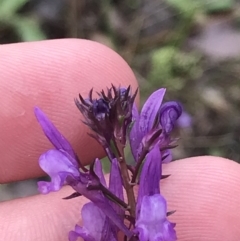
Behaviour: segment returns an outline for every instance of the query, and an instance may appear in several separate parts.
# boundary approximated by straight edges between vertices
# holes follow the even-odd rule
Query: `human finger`
[[[184,241],[213,241],[218,240],[239,241],[240,233],[239,224],[240,226],[240,188],[239,184],[240,180],[240,164],[223,158],[206,156],[207,157],[200,157],[188,158],[180,161],[176,161],[170,164],[164,166],[164,174],[171,174],[171,176],[162,182],[161,189],[163,194],[168,201],[168,210],[176,210],[176,213],[169,217],[171,221],[176,222],[176,228],[179,240]]]
[[[174,214],[169,217],[171,221],[176,223],[177,236],[179,241],[213,241],[218,240],[239,241],[240,233],[239,227],[240,223],[240,196],[239,198],[240,189],[239,185],[240,179],[240,166],[236,163],[222,158],[212,157],[194,157],[170,163],[164,166],[164,174],[172,174],[169,178],[162,180],[161,190],[167,201],[169,211],[176,210]],[[62,200],[61,198],[73,193],[70,187],[65,187],[59,192],[46,195],[38,195],[33,197],[5,202],[0,205],[0,211],[1,217],[6,217],[0,220],[1,240],[6,240],[10,241],[21,240],[30,241],[34,240],[63,241],[67,240],[68,232],[73,229],[76,223],[81,223],[80,216],[80,210],[83,204],[87,202],[86,198],[81,197],[70,200]]]
[[[63,40],[56,40],[26,43],[4,45],[0,45],[0,100],[1,104],[0,113],[0,126],[1,130],[0,147],[1,158],[0,159],[0,183],[26,179],[40,176],[42,173],[38,165],[38,159],[40,154],[51,147],[50,143],[44,136],[34,116],[33,111],[34,106],[39,106],[49,117],[73,146],[79,156],[81,161],[85,164],[97,157],[101,156],[103,152],[101,148],[94,140],[87,136],[87,128],[80,122],[81,116],[75,105],[73,100],[80,93],[86,97],[91,88],[98,91],[103,88],[111,86],[111,84],[124,86],[131,85],[134,91],[137,87],[137,83],[133,73],[124,60],[112,50],[98,43],[86,40],[72,39],[65,39]]]

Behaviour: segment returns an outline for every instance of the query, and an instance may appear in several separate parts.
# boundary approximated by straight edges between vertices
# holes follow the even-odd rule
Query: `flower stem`
[[[124,147],[120,142],[118,146],[116,142],[115,143],[116,148],[117,146],[118,156],[118,160],[120,167],[121,174],[123,179],[123,184],[126,191],[129,206],[129,212],[132,217],[135,218],[136,202],[133,190],[133,186],[130,181],[130,176],[128,171],[128,167],[125,159],[124,152]]]

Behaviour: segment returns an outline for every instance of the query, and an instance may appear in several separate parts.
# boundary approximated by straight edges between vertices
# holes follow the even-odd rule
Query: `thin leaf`
[[[0,14],[1,18],[4,16],[14,15],[17,11],[25,5],[29,0],[1,0],[0,3]]]
[[[31,18],[17,17],[12,20],[11,23],[15,30],[24,42],[28,42],[33,41],[42,40],[46,39],[46,37],[40,27],[38,23],[35,19]]]

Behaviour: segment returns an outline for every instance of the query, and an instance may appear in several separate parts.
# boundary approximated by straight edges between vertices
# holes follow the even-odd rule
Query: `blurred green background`
[[[176,135],[180,136],[179,146],[174,150],[174,159],[200,155],[216,155],[240,161],[240,25],[240,1],[234,0],[106,0],[99,1],[93,0],[0,0],[0,44],[71,37],[91,39],[108,46],[118,52],[131,66],[140,84],[142,100],[146,98],[150,92],[160,87],[167,87],[167,94],[165,100],[179,100],[184,106],[184,116],[176,131]],[[36,181],[30,180],[24,182],[14,183],[0,186],[0,201],[36,193]]]

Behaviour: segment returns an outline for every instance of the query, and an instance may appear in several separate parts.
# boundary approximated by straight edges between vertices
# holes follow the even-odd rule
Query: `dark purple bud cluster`
[[[140,113],[134,103],[137,92],[131,93],[131,88],[117,88],[113,86],[105,92],[98,93],[98,98],[93,98],[93,90],[90,91],[88,98],[79,97],[75,102],[85,119],[84,122],[92,131],[91,135],[103,146],[109,159],[111,166],[109,184],[104,177],[100,159],[92,160],[89,170],[81,165],[79,159],[69,143],[56,128],[43,112],[39,108],[35,108],[35,114],[44,132],[55,148],[41,155],[39,165],[51,178],[50,182],[38,182],[39,191],[44,194],[54,191],[58,191],[65,184],[70,185],[75,191],[64,199],[69,199],[84,196],[90,201],[81,209],[83,226],[76,225],[75,229],[69,233],[69,241],[76,241],[79,237],[86,241],[117,241],[119,232],[124,233],[124,240],[133,241],[176,241],[175,224],[168,221],[167,217],[174,212],[167,211],[167,202],[160,192],[159,181],[167,176],[162,174],[162,164],[171,160],[170,148],[174,147],[175,140],[171,138],[171,133],[182,112],[180,104],[173,101],[161,104],[166,90],[160,89],[154,92],[146,101]],[[129,142],[135,162],[132,166],[128,164],[125,154],[125,146]],[[139,185],[137,196],[133,193],[134,185]],[[127,198],[124,200],[123,194],[125,190]],[[125,221],[129,222],[127,226]]]
[[[79,100],[75,98],[75,103],[85,118],[84,123],[88,125],[92,131],[94,131],[95,135],[91,135],[99,142],[106,147],[110,147],[111,141],[116,141],[124,145],[126,144],[126,137],[127,129],[129,125],[132,121],[132,108],[137,91],[131,96],[130,85],[127,89],[123,88],[117,88],[113,85],[112,88],[108,89],[106,93],[102,90],[98,95],[99,99],[94,99],[92,95],[94,90],[91,90],[87,99],[85,99],[79,94]]]

